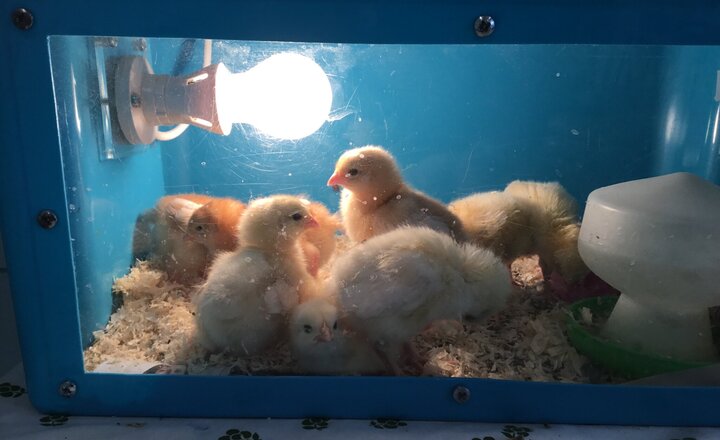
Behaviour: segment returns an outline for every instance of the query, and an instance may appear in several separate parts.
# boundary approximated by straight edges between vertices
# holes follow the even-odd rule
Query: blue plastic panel
[[[48,34],[166,37],[188,37],[243,40],[363,43],[461,43],[465,44],[506,43],[687,44],[711,45],[720,43],[720,37],[713,32],[720,9],[720,4],[711,0],[638,0],[631,2],[623,0],[564,0],[544,1],[522,0],[487,0],[482,3],[464,0],[376,0],[335,2],[326,0],[301,1],[297,0],[211,0],[198,5],[192,2],[180,3],[163,0],[150,2],[139,0],[100,3],[78,0],[61,4],[30,0],[22,5],[38,13],[32,31]],[[497,23],[495,32],[487,39],[478,39],[474,32],[474,21],[478,15],[492,15]]]
[[[667,56],[660,97],[660,111],[656,114],[660,124],[656,143],[661,150],[657,157],[658,174],[663,174],[680,170],[692,172],[720,184],[720,99],[712,99],[712,89],[720,94],[720,83],[709,75],[705,76],[702,72],[719,71],[720,53],[717,49],[707,50],[696,47],[667,47]]]
[[[272,192],[285,186],[330,202],[335,196],[323,188],[325,174],[298,165],[299,152],[325,160],[350,144],[383,143],[415,167],[404,170],[410,182],[445,200],[467,192],[498,187],[510,177],[559,178],[580,198],[598,184],[685,169],[718,181],[717,104],[713,99],[718,59],[720,5],[714,2],[489,1],[480,5],[471,2],[401,1],[332,2],[250,1],[169,2],[164,0],[102,3],[72,0],[60,3],[30,1],[24,5],[35,14],[35,26],[24,32],[5,22],[0,28],[3,79],[0,85],[0,213],[29,388],[34,403],[43,411],[77,414],[137,415],[395,417],[428,419],[641,424],[720,424],[714,404],[720,399],[719,389],[626,387],[546,384],[471,379],[367,378],[146,377],[85,374],[82,365],[81,345],[109,314],[109,279],[125,270],[129,261],[129,227],[136,213],[163,192],[187,191],[188,187],[247,198],[250,189],[229,186],[234,168],[220,167],[222,148],[237,169],[254,162],[197,130],[173,143],[115,162],[99,163],[97,123],[88,125],[92,108],[78,106],[80,124],[62,103],[75,92],[78,101],[91,100],[91,48],[69,45],[56,48],[74,68],[71,75],[51,76],[47,37],[51,35],[110,35],[347,43],[467,43],[483,60],[457,55],[452,69],[426,70],[425,52],[443,48],[385,48],[392,59],[381,65],[352,65],[337,97],[350,113],[329,126],[334,131],[308,151],[301,142],[286,146],[272,173],[246,171],[256,182],[284,175]],[[514,44],[679,44],[711,47],[624,47],[490,46]],[[495,33],[482,41],[471,30],[476,15],[491,13],[499,24]],[[38,227],[34,217],[45,208],[58,213],[59,225],[47,231]],[[176,53],[169,53],[156,66],[158,71],[186,71]],[[474,397],[466,405],[455,404],[450,395],[457,383],[469,387]],[[60,382],[69,379],[78,384],[78,394],[69,400],[56,393]],[[431,170],[454,159],[465,165],[450,177]],[[448,75],[455,75],[451,95],[431,93]],[[475,136],[459,137],[469,131],[462,116],[482,117]],[[265,147],[241,136],[236,141],[251,153]],[[486,59],[498,69],[482,69]],[[88,210],[96,226],[87,227]],[[5,18],[15,6],[5,6]]]
[[[325,185],[337,158],[345,149],[368,144],[383,145],[395,154],[409,183],[447,202],[473,192],[498,189],[515,179],[559,181],[581,201],[591,190],[614,183],[679,170],[696,171],[709,178],[716,178],[701,169],[718,160],[705,140],[707,118],[714,115],[714,81],[720,49],[714,48],[671,48],[656,46],[518,45],[378,45],[302,46],[273,44],[216,42],[215,56],[237,72],[262,60],[268,51],[297,50],[315,57],[334,81],[334,118],[315,134],[298,141],[272,142],[249,126],[237,126],[229,137],[210,136],[195,128],[162,148],[168,192],[194,191],[248,198],[282,192],[302,193],[335,207],[339,198]],[[702,121],[683,130],[683,139],[673,147],[665,146],[666,119],[661,117],[678,99],[693,100],[686,106],[704,114]],[[679,80],[677,58],[691,51],[703,54],[704,59],[683,67],[693,75],[680,85],[667,82]],[[671,155],[670,149],[693,148],[695,155],[682,161]],[[666,98],[666,90],[682,90],[691,86],[693,91]],[[696,118],[682,118],[692,125]]]
[[[51,37],[49,43],[58,116],[58,128],[64,168],[67,211],[76,277],[80,324],[84,347],[91,341],[93,331],[103,328],[107,322],[112,308],[112,298],[108,289],[116,278],[125,274],[133,262],[131,252],[132,234],[136,216],[164,193],[162,167],[159,150],[119,144],[114,147],[116,159],[106,160],[105,154],[107,141],[103,127],[101,81],[97,72],[104,72],[106,63],[112,53],[107,38]],[[132,53],[131,39],[113,43],[118,54]],[[100,46],[105,52],[98,51]]]

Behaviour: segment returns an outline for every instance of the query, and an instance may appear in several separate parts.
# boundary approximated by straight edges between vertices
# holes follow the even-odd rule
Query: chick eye
[[[335,321],[333,325],[333,330],[337,330],[337,321]]]
[[[355,176],[359,174],[359,170],[355,168],[350,168],[352,169],[349,169],[347,174],[349,174],[351,176]]]
[[[295,213],[291,215],[291,217],[294,221],[298,221],[302,219],[303,217],[304,216],[300,213]]]
[[[194,227],[195,231],[200,232],[202,232],[204,228],[204,226],[202,225],[197,225]]]
[[[304,332],[307,333],[311,333],[312,331],[312,326],[310,325],[304,325]]]

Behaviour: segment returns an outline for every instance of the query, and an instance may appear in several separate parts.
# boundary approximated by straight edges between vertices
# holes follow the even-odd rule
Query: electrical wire
[[[167,131],[160,131],[159,127],[155,127],[154,136],[155,134],[155,140],[160,141],[169,141],[174,139],[180,136],[189,126],[188,124],[179,124]]]
[[[203,64],[203,68],[204,68],[210,65],[212,61],[212,39],[205,39],[204,42]]]
[[[154,132],[155,136],[155,140],[162,141],[170,141],[180,136],[189,126],[188,124],[179,124],[167,131],[162,131],[156,126]],[[203,62],[203,69],[212,63],[212,39],[204,39]]]

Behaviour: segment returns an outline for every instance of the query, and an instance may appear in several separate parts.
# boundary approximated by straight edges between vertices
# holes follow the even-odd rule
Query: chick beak
[[[345,180],[343,176],[337,172],[335,172],[329,179],[327,182],[327,186],[332,187],[335,189],[340,186],[345,182]]]
[[[332,340],[332,333],[327,323],[323,322],[319,330],[319,333],[314,339],[315,342],[328,342]]]
[[[305,228],[315,228],[319,226],[319,224],[313,217],[309,216],[306,218]]]

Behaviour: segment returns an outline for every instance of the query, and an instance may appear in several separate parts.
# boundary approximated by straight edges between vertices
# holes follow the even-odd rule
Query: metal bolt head
[[[117,37],[95,37],[94,42],[95,45],[101,47],[108,47],[113,48],[117,47],[119,42]]]
[[[132,107],[137,108],[141,106],[142,104],[142,100],[140,95],[136,94],[133,93],[130,98],[131,104]]]
[[[49,210],[44,210],[39,213],[37,217],[37,221],[40,226],[45,229],[52,229],[57,225],[58,221],[58,217],[53,211]]]
[[[145,51],[147,47],[147,41],[143,38],[139,38],[134,41],[134,48],[139,51]]]
[[[463,386],[457,386],[453,391],[453,398],[457,403],[462,404],[467,402],[470,398],[471,394],[469,389]]]
[[[494,19],[490,16],[480,16],[475,20],[474,27],[475,32],[478,37],[486,37],[493,33],[495,27],[495,23]]]
[[[77,388],[76,384],[73,382],[69,381],[65,381],[60,384],[58,391],[63,397],[68,397],[66,398],[72,397],[76,394]]]
[[[34,18],[32,14],[28,9],[24,8],[18,8],[13,11],[11,15],[13,24],[19,29],[23,30],[27,30],[31,28],[34,22]]]

